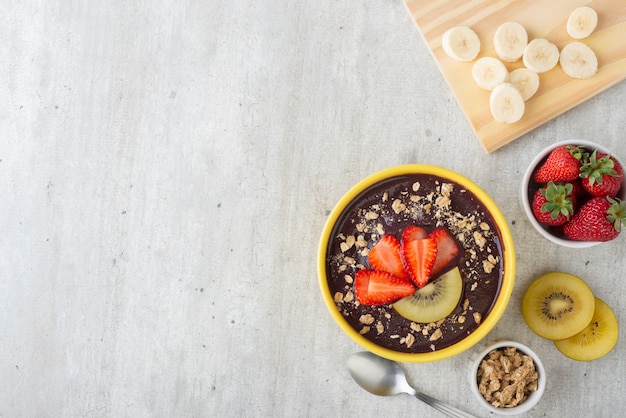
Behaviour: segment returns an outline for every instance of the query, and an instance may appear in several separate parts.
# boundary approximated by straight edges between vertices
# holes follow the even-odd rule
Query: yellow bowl
[[[373,174],[353,186],[339,201],[331,212],[323,229],[318,249],[318,278],[323,299],[334,320],[351,339],[367,350],[386,358],[403,362],[431,362],[454,356],[472,347],[490,332],[504,313],[513,289],[515,276],[515,252],[511,234],[505,219],[495,203],[479,186],[460,174],[438,166],[415,164],[392,167]],[[390,305],[379,307],[367,307],[354,302],[351,279],[358,270],[367,267],[367,252],[382,234],[391,233],[397,236],[410,223],[430,229],[443,224],[462,242],[464,257],[459,264],[464,282],[463,295],[455,311],[439,324],[416,324],[399,316]],[[351,236],[356,238],[356,244],[340,233],[345,225],[353,225],[357,228]],[[452,201],[434,200],[445,194],[443,184],[453,185]],[[492,273],[479,271],[490,254],[496,270]],[[484,247],[475,247],[479,240],[473,239],[474,233],[484,234],[488,239]],[[439,326],[443,331],[441,339],[432,335]],[[490,295],[482,298],[478,296],[484,287]],[[471,309],[464,303],[465,299],[471,300]],[[482,317],[473,316],[478,311]]]

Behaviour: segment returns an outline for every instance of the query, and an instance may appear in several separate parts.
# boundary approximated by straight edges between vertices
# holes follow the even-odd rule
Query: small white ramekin
[[[535,352],[525,345],[514,341],[505,340],[498,341],[487,346],[474,354],[470,360],[468,377],[471,389],[479,403],[493,414],[508,416],[521,414],[527,412],[537,404],[545,392],[546,382],[547,381],[545,369],[539,357]],[[499,407],[495,407],[488,402],[478,390],[477,374],[481,360],[485,357],[493,350],[506,347],[515,347],[519,351],[532,357],[538,374],[538,386],[537,390],[531,393],[526,400],[517,406],[509,408]]]
[[[533,174],[539,164],[542,163],[553,150],[561,146],[569,144],[579,146],[583,146],[591,150],[597,150],[600,152],[609,154],[624,166],[617,156],[605,147],[590,141],[579,139],[569,139],[552,144],[543,150],[532,160],[523,176],[519,196],[520,205],[527,218],[536,231],[545,238],[554,243],[563,246],[573,248],[585,248],[597,245],[599,242],[570,240],[554,235],[544,226],[536,220],[532,211],[531,203],[532,196],[529,196],[529,188],[532,183]],[[618,197],[622,200],[626,200],[626,176]]]

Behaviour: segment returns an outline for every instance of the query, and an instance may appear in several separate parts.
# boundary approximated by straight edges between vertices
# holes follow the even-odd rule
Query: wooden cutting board
[[[404,0],[408,9],[452,91],[486,152],[491,152],[508,143],[626,78],[626,0],[597,0],[593,1],[567,0],[550,1],[542,0]],[[598,73],[589,79],[581,80],[571,78],[564,74],[559,65],[550,71],[540,74],[540,87],[536,94],[526,102],[526,110],[522,120],[513,124],[505,124],[494,121],[489,109],[489,92],[478,88],[474,82],[471,73],[473,62],[467,63],[455,61],[447,56],[441,46],[441,38],[446,30],[456,25],[468,25],[475,31],[481,40],[481,51],[477,59],[483,56],[497,56],[494,50],[492,40],[497,27],[507,21],[517,21],[525,27],[531,40],[535,38],[546,38],[561,48],[573,40],[566,32],[566,22],[572,10],[584,5],[594,8],[598,14],[598,26],[592,35],[582,41],[595,50],[599,65]],[[521,61],[506,64],[510,71],[523,65]]]

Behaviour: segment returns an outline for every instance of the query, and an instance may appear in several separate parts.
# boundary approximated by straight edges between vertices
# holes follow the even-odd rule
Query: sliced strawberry
[[[385,271],[403,279],[408,280],[408,275],[405,271],[400,253],[400,242],[394,235],[384,235],[379,241],[371,250],[368,256],[368,260],[371,268],[375,270]]]
[[[429,236],[436,242],[437,248],[437,252],[435,261],[431,272],[431,276],[434,277],[446,271],[449,267],[453,266],[454,262],[460,254],[461,250],[457,242],[447,229],[443,228],[437,228]]]
[[[431,275],[431,271],[437,255],[437,243],[431,238],[403,240],[401,244],[401,253],[404,265],[412,282],[418,287],[422,287],[427,284]]]
[[[413,225],[409,225],[403,232],[402,237],[402,241],[410,241],[414,240],[427,238],[429,234],[425,229]]]
[[[361,304],[371,306],[389,304],[414,293],[415,287],[409,282],[387,272],[365,269],[356,273],[354,284],[354,289],[356,298]]]

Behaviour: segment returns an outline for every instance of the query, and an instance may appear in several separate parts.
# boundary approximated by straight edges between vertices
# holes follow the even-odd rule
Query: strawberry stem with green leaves
[[[589,154],[588,153],[584,148],[579,146],[567,145],[566,149],[570,152],[570,155],[580,161],[586,160]]]
[[[571,183],[560,184],[556,184],[553,182],[549,182],[546,187],[540,190],[546,201],[541,207],[541,212],[549,212],[552,219],[556,219],[561,214],[569,219],[574,212],[574,202],[570,195],[572,194],[573,186]]]
[[[619,175],[617,173],[614,169],[614,162],[609,155],[605,155],[598,159],[596,149],[593,153],[582,161],[581,172],[581,178],[588,178],[591,186],[595,183],[602,184],[603,180],[603,175],[607,175],[615,177]]]
[[[607,197],[607,199],[611,205],[607,211],[607,220],[612,223],[617,231],[621,231],[621,227],[622,223],[626,223],[626,202],[616,198]]]

